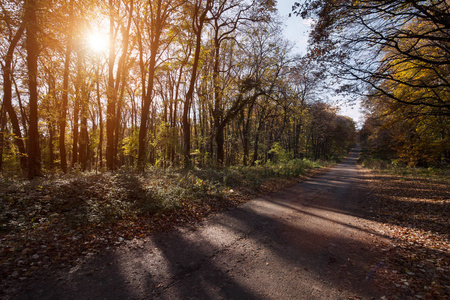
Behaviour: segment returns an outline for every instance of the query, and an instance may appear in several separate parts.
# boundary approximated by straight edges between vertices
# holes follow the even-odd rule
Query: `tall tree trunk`
[[[217,149],[217,165],[222,166],[224,162],[224,126],[223,121],[222,98],[222,91],[220,86],[219,77],[220,67],[219,69],[220,51],[220,41],[218,37],[219,31],[218,26],[215,31],[214,46],[214,60],[213,75],[214,97],[214,110],[213,114],[215,130],[215,138]]]
[[[193,28],[195,35],[196,40],[194,56],[192,69],[188,92],[186,94],[183,110],[182,122],[184,147],[184,151],[183,155],[185,168],[191,166],[191,158],[190,154],[191,148],[191,130],[189,113],[193,98],[194,89],[197,78],[198,67],[199,63],[201,47],[201,41],[203,28],[206,18],[207,14],[210,10],[212,8],[213,0],[206,0],[204,10],[200,13],[201,8],[200,5],[202,1],[196,5],[193,18]]]
[[[162,0],[158,0],[156,4],[156,11],[152,17],[151,22],[152,27],[151,46],[150,61],[148,69],[148,83],[146,93],[143,97],[143,105],[141,113],[141,117],[138,140],[138,169],[144,172],[147,156],[146,142],[147,130],[147,125],[149,117],[149,111],[153,96],[153,91],[156,62],[157,53],[160,45],[160,37],[167,18],[166,12],[162,12]]]
[[[4,108],[4,107],[3,103],[2,106],[0,108],[0,173],[4,172],[3,171],[3,161],[4,143],[4,133],[6,129],[6,112]]]
[[[41,163],[39,139],[38,120],[38,95],[37,82],[39,43],[37,34],[38,30],[37,15],[38,6],[37,4],[37,0],[26,0],[24,18],[26,25],[26,43],[29,93],[29,138],[28,161],[28,177],[31,179],[37,176],[41,176]]]
[[[83,54],[80,50],[77,55],[77,75],[75,85],[75,99],[73,115],[73,133],[72,156],[72,168],[79,162],[79,151],[78,147],[79,139],[79,130],[80,108],[82,106],[83,98],[83,80],[84,82],[83,75]]]
[[[29,118],[27,114],[26,110],[22,102],[21,92],[16,81],[14,77],[12,77],[12,80],[16,94],[20,112],[21,118],[20,120],[22,124],[22,129],[24,132],[23,136],[28,136],[28,130]],[[28,162],[27,165],[28,167]]]
[[[54,168],[55,156],[54,152],[54,148],[53,141],[55,137],[55,130],[53,122],[48,125],[49,135],[49,168],[52,169]]]
[[[87,170],[88,164],[88,159],[89,137],[88,133],[87,120],[89,108],[89,93],[88,88],[86,82],[84,78],[82,78],[80,84],[80,93],[79,91],[80,99],[80,116],[79,139],[79,146],[78,150],[80,155],[78,156],[80,165],[83,171]]]
[[[47,102],[46,100],[47,106],[47,124],[49,136],[48,145],[49,152],[48,159],[48,165],[49,169],[53,170],[54,166],[55,158],[54,148],[55,128],[55,118],[52,112],[54,111],[56,106],[57,106],[56,101],[57,97],[56,96],[56,77],[52,74],[51,70],[46,68],[47,75],[48,79],[48,92],[49,98]]]
[[[250,142],[249,140],[251,124],[251,119],[253,108],[253,104],[251,104],[247,111],[246,118],[244,116],[244,112],[243,115],[243,165],[246,166],[248,165],[249,155],[249,146]]]
[[[72,29],[72,25],[71,21],[73,16],[73,0],[70,0],[69,7],[69,31],[67,35],[67,42],[64,61],[63,85],[62,94],[61,112],[59,118],[59,144],[61,167],[62,170],[65,174],[67,171],[67,158],[65,141],[66,125],[67,114],[68,100],[69,76],[70,62],[71,58],[72,46],[72,35],[71,33]]]
[[[259,143],[260,133],[263,121],[263,119],[262,115],[263,115],[265,111],[263,108],[263,112],[261,114],[257,127],[255,132],[254,149],[253,156],[252,165],[256,165],[255,164],[258,159],[258,155]]]
[[[115,86],[114,72],[115,58],[115,40],[114,17],[113,1],[109,0],[110,20],[110,32],[108,66],[108,82],[107,95],[108,101],[107,105],[106,126],[106,164],[108,169],[113,171],[116,167],[116,158],[114,155],[114,139],[116,117],[115,119],[117,96]]]
[[[21,26],[16,33],[10,45],[5,58],[5,63],[3,67],[3,105],[2,109],[4,113],[3,121],[6,122],[6,112],[8,112],[10,119],[14,135],[14,141],[19,151],[19,155],[20,163],[22,170],[25,171],[27,166],[27,157],[24,143],[23,141],[18,118],[16,113],[12,105],[12,74],[11,67],[13,55],[14,50],[23,34],[25,27]]]
[[[178,78],[176,84],[175,94],[173,104],[173,113],[171,121],[171,133],[173,137],[173,140],[178,142],[178,133],[176,121],[177,119],[178,102],[180,91],[180,85],[182,78],[184,67],[187,62],[189,55],[186,55],[186,58],[184,62],[181,66],[179,72]],[[175,164],[176,156],[176,145],[172,145],[171,156],[172,165],[173,164]]]
[[[80,139],[79,160],[83,171],[87,170],[88,164],[88,158],[89,138],[87,124],[87,113],[84,107],[82,110],[81,122],[80,127]],[[83,99],[86,100],[87,102],[87,99]]]
[[[147,128],[148,130],[147,123],[148,123],[150,106],[152,101],[153,93],[154,76],[155,72],[156,58],[156,52],[158,48],[159,40],[159,35],[158,38],[153,41],[151,48],[151,56],[150,60],[148,82],[147,93],[143,100],[143,107],[141,113],[141,117],[139,133],[138,160],[138,167],[142,172],[145,168],[147,153],[146,144]]]
[[[217,126],[216,124],[215,140],[217,147],[217,164],[219,167],[223,165],[225,157],[224,146],[224,130],[225,124],[220,122]]]
[[[119,147],[118,147],[120,139],[121,119],[122,109],[127,77],[128,63],[127,64],[129,53],[128,54],[129,44],[129,40],[131,24],[132,24],[133,8],[134,1],[130,0],[129,3],[130,3],[129,10],[129,14],[126,28],[122,30],[123,46],[123,50],[118,62],[118,66],[116,75],[115,92],[116,98],[118,94],[117,101],[116,99],[114,130],[113,155],[115,163],[114,169],[120,165],[122,160],[117,161],[118,157]]]
[[[99,117],[99,138],[98,153],[98,157],[99,167],[102,168],[103,166],[103,118],[101,100],[100,90],[99,77],[99,66],[97,63],[96,78],[96,92],[97,102]]]

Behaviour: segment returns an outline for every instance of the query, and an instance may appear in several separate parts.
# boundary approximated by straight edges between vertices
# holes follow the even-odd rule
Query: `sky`
[[[294,43],[295,45],[294,51],[300,54],[306,54],[306,51],[311,21],[302,19],[300,16],[295,16],[293,13],[290,18],[288,14],[292,13],[292,6],[295,0],[277,0],[277,7],[280,16],[285,23],[285,27],[284,34],[286,38]],[[360,112],[361,108],[359,103],[348,104],[342,99],[339,103],[340,110],[339,114],[347,116],[351,118],[360,125],[363,121],[363,114]]]

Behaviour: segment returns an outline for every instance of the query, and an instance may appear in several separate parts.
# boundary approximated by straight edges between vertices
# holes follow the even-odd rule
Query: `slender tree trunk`
[[[165,21],[165,18],[162,14],[161,0],[158,0],[155,15],[152,19],[152,25],[151,50],[150,61],[148,69],[148,83],[146,91],[143,98],[143,105],[141,113],[141,118],[138,141],[139,141],[138,152],[138,169],[144,172],[146,163],[147,153],[146,146],[147,126],[149,115],[150,106],[152,101],[153,95],[154,78],[155,74],[156,62],[157,53],[160,45],[160,38]]]
[[[28,136],[28,130],[29,118],[25,109],[22,103],[21,91],[20,90],[14,77],[12,77],[12,80],[16,94],[17,98],[18,106],[19,104],[19,109],[21,117],[22,129],[24,132],[23,136]],[[28,162],[27,165],[28,167]]]
[[[50,169],[53,169],[54,167],[55,158],[53,141],[55,137],[55,131],[54,124],[52,123],[50,123],[48,127],[49,133],[49,165]]]
[[[224,147],[224,127],[225,127],[223,123],[221,123],[217,125],[216,124],[215,140],[217,147],[217,164],[219,167],[223,165],[225,156]]]
[[[83,54],[81,50],[77,56],[77,75],[75,85],[75,99],[73,115],[73,133],[72,156],[72,168],[79,162],[79,150],[78,146],[79,142],[79,130],[80,112],[80,108],[83,104],[83,80],[84,82],[83,75]]]
[[[13,55],[14,50],[18,42],[22,36],[25,29],[25,26],[20,26],[10,45],[5,59],[5,63],[3,69],[3,92],[4,96],[2,109],[5,115],[3,119],[6,123],[6,112],[8,112],[10,119],[14,135],[14,141],[19,151],[19,156],[21,168],[25,172],[27,165],[27,160],[25,146],[23,141],[18,118],[16,113],[12,105],[12,74],[11,67]]]
[[[79,139],[79,149],[78,147],[79,154],[78,159],[79,157],[79,162],[83,171],[87,170],[88,164],[88,158],[89,152],[88,154],[89,137],[88,132],[87,121],[89,106],[89,91],[87,90],[87,86],[83,77],[81,81],[80,92],[80,116]]]
[[[88,164],[88,158],[89,138],[87,126],[87,120],[86,113],[83,108],[83,112],[81,117],[80,132],[80,141],[79,158],[82,170],[84,171],[87,170]]]
[[[47,68],[48,86],[48,93],[50,97],[47,103],[47,111],[49,112],[47,116],[47,124],[49,136],[48,145],[49,150],[48,161],[48,165],[49,169],[53,170],[54,166],[55,159],[54,146],[53,142],[55,137],[55,118],[51,112],[55,110],[56,100],[56,80],[52,73]]]
[[[38,89],[37,82],[39,42],[37,34],[38,30],[37,15],[38,6],[36,0],[27,0],[25,3],[25,12],[24,16],[26,24],[26,44],[27,58],[29,94],[29,129],[28,170],[28,177],[31,179],[37,176],[41,176],[41,161],[39,140],[38,119]]]
[[[98,157],[99,167],[103,169],[103,117],[100,92],[99,77],[99,67],[97,63],[96,80],[96,92],[97,102],[99,117],[99,138],[98,153]]]
[[[158,48],[157,42],[159,45],[159,37],[152,45],[151,56],[149,68],[149,75],[147,91],[147,95],[145,95],[143,103],[143,107],[141,113],[141,119],[139,133],[138,163],[138,167],[142,172],[145,168],[146,161],[147,155],[146,146],[147,126],[149,115],[150,106],[152,101],[153,93],[153,86],[155,70],[156,58],[156,52]]]
[[[117,161],[119,152],[119,146],[121,127],[121,118],[123,102],[127,76],[126,76],[128,68],[127,66],[129,42],[129,35],[132,22],[134,0],[129,0],[129,14],[126,29],[122,30],[123,42],[124,47],[121,55],[119,59],[117,71],[115,87],[115,92],[116,98],[118,94],[118,98],[116,100],[114,130],[114,138],[112,154],[114,158],[114,169],[124,160]]]
[[[69,76],[70,62],[71,58],[72,46],[72,35],[71,33],[72,29],[72,25],[71,20],[73,16],[73,0],[71,0],[69,4],[69,32],[67,35],[67,47],[65,52],[64,65],[63,82],[62,97],[61,112],[59,118],[59,144],[61,167],[62,170],[65,174],[67,171],[67,158],[65,141],[66,125],[67,114],[68,100]]]
[[[180,91],[180,83],[181,83],[184,66],[187,61],[187,58],[184,63],[181,66],[179,71],[177,83],[176,84],[175,95],[173,103],[173,112],[171,126],[171,133],[173,136],[173,140],[178,142],[178,136],[179,136],[177,128],[177,122],[178,106],[178,102]],[[176,148],[173,144],[171,154],[171,158],[172,164],[175,164],[176,156]],[[189,58],[189,55],[185,56]]]
[[[108,69],[108,80],[107,97],[108,97],[106,121],[106,163],[108,170],[115,170],[116,166],[116,159],[114,155],[114,137],[116,117],[115,115],[116,111],[116,105],[117,97],[116,93],[114,76],[115,54],[114,12],[113,7],[113,1],[109,0],[110,18],[110,35],[109,46]]]
[[[255,164],[258,159],[259,142],[260,136],[260,132],[262,127],[263,119],[262,115],[266,112],[265,111],[263,108],[263,112],[262,110],[255,133],[254,148],[253,158],[252,165],[256,165]]]
[[[219,64],[220,60],[220,41],[218,36],[219,34],[219,27],[216,20],[215,32],[214,41],[214,56],[213,77],[214,99],[214,110],[213,114],[215,131],[215,140],[217,148],[217,166],[222,166],[224,162],[224,126],[223,122],[222,93],[219,80],[220,74],[220,68]]]
[[[251,123],[251,117],[253,109],[253,105],[249,105],[251,106],[248,109],[246,119],[243,116],[243,165],[246,166],[248,165],[249,155],[249,145],[250,143],[249,139]]]
[[[206,0],[206,2],[202,12],[199,14],[201,9],[201,5],[203,1],[200,1],[195,8],[193,19],[193,31],[194,31],[196,40],[195,45],[195,49],[190,81],[188,91],[186,95],[184,103],[182,121],[184,148],[183,159],[184,157],[184,166],[187,167],[191,165],[191,158],[190,154],[191,150],[191,138],[190,109],[193,100],[193,96],[195,84],[197,79],[197,75],[200,56],[201,46],[201,42],[203,27],[206,19],[207,13],[212,9],[213,0]]]
[[[3,162],[4,144],[4,133],[6,129],[6,112],[4,108],[4,107],[3,103],[0,109],[0,173],[4,172],[3,171]]]

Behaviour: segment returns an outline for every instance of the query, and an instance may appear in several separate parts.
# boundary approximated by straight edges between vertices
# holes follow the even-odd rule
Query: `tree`
[[[2,126],[6,119],[6,112],[7,112],[11,121],[12,126],[14,135],[14,139],[15,143],[18,148],[20,157],[20,164],[23,171],[25,171],[27,164],[25,145],[24,145],[19,123],[17,116],[12,104],[12,67],[13,54],[15,49],[25,30],[25,26],[20,25],[13,37],[8,48],[2,68],[3,72],[3,90],[2,119]],[[2,135],[4,130],[2,129]],[[2,139],[3,142],[3,136]]]
[[[261,3],[256,0],[248,3],[236,0],[223,0],[216,2],[211,10],[212,44],[212,53],[213,62],[212,77],[214,90],[213,107],[214,131],[217,150],[217,164],[222,166],[224,159],[224,129],[228,122],[245,106],[246,102],[237,103],[231,104],[232,110],[226,112],[226,107],[231,105],[224,103],[224,91],[229,84],[230,79],[221,78],[220,74],[228,74],[223,69],[228,67],[227,62],[221,67],[222,57],[221,52],[223,45],[230,47],[235,39],[235,32],[242,26],[251,26],[251,23],[270,21],[269,12],[273,9],[274,3],[270,2],[265,2]],[[236,100],[249,100],[249,98],[241,97],[237,97]],[[266,12],[256,15],[255,11]]]
[[[310,50],[311,55],[321,60],[333,74],[341,80],[346,80],[342,86],[341,91],[370,95],[370,90],[375,90],[387,97],[403,104],[433,108],[428,112],[437,115],[450,115],[450,101],[448,93],[450,79],[448,70],[450,63],[450,3],[444,0],[421,1],[403,0],[379,1],[373,0],[351,1],[317,0],[308,0],[296,4],[295,11],[303,17],[313,17],[318,19],[312,30]],[[414,93],[394,94],[385,88],[393,84],[407,87]],[[401,76],[397,76],[400,64],[407,68],[400,67]],[[422,73],[427,73],[427,78],[422,77]],[[349,86],[349,81],[356,83]]]
[[[196,0],[192,3],[189,3],[187,8],[191,15],[191,28],[193,32],[195,41],[195,48],[188,89],[184,100],[182,120],[184,154],[183,152],[184,165],[188,167],[191,163],[191,131],[190,116],[189,116],[191,105],[193,100],[195,84],[197,79],[197,75],[200,57],[203,28],[207,19],[207,15],[212,8],[214,1],[212,0]]]
[[[150,17],[148,31],[149,31],[150,45],[150,56],[148,68],[148,73],[147,86],[143,95],[143,105],[141,113],[141,118],[139,130],[139,142],[138,165],[141,170],[144,170],[147,156],[146,145],[147,127],[149,111],[154,95],[154,87],[157,58],[158,54],[160,54],[161,40],[164,31],[168,29],[169,21],[173,14],[175,14],[177,9],[181,4],[177,1],[166,1],[158,0],[153,2],[149,7],[150,11],[147,13]]]
[[[31,179],[37,176],[42,176],[41,169],[39,137],[38,120],[38,85],[37,81],[38,73],[38,55],[39,51],[38,30],[37,14],[38,8],[38,2],[35,0],[27,0],[25,3],[24,22],[26,30],[26,43],[27,59],[28,75],[29,97],[29,137],[28,160],[28,177]]]
[[[65,141],[66,129],[67,109],[68,105],[69,83],[69,75],[71,59],[72,51],[72,36],[73,32],[72,28],[73,16],[73,0],[70,0],[68,10],[68,27],[66,31],[65,40],[64,64],[62,93],[61,108],[58,124],[59,124],[59,138],[60,164],[61,168],[64,173],[68,172],[67,171],[67,158]]]
[[[427,113],[426,108],[415,106],[404,106],[397,102],[389,98],[378,95],[378,97],[373,96],[365,100],[365,105],[371,113],[365,123],[360,134],[364,150],[374,157],[386,160],[391,160],[397,163],[406,164],[410,166],[435,167],[446,167],[450,162],[450,144],[449,140],[450,132],[446,120],[446,116]]]
[[[28,1],[8,0],[0,3],[2,11],[0,52],[2,67],[3,91],[0,124],[2,131],[0,150],[8,170],[19,168],[19,158],[26,159],[27,155],[18,156],[16,152],[29,153],[30,178],[41,174],[41,156],[44,171],[51,171],[60,158],[62,172],[70,172],[69,166],[80,166],[82,170],[89,170],[92,162],[101,165],[105,145],[107,168],[112,171],[121,166],[135,166],[144,171],[147,162],[163,167],[195,164],[199,166],[245,164],[265,162],[269,159],[270,151],[276,143],[290,156],[301,157],[309,146],[307,136],[309,113],[306,106],[311,98],[312,77],[306,64],[291,55],[289,43],[282,39],[277,21],[272,19],[274,0],[197,0],[151,1],[143,0],[98,2],[86,0],[44,1]],[[90,45],[94,34],[97,42],[109,33],[109,47],[103,42],[104,53],[99,52],[98,43]],[[336,143],[327,149],[330,153],[341,147]],[[344,120],[338,124],[345,133],[346,124]],[[60,147],[55,147],[57,136]],[[401,91],[398,86],[389,87]]]

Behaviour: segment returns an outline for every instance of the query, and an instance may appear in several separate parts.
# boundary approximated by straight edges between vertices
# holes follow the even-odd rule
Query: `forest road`
[[[27,284],[12,298],[17,299],[362,299],[378,299],[384,295],[376,283],[376,270],[382,266],[383,253],[380,245],[387,242],[370,219],[369,203],[365,203],[365,192],[361,183],[361,172],[355,164],[360,151],[354,150],[347,159],[316,178],[286,189],[268,194],[229,211],[212,216],[194,228],[175,230],[142,239],[128,241],[116,249],[110,250],[103,254],[88,258],[77,266]]]

